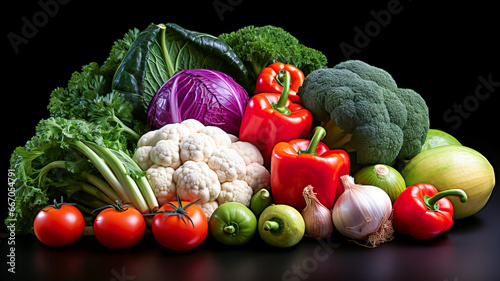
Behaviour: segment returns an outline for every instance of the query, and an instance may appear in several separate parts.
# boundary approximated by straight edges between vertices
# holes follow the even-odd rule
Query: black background
[[[359,49],[349,58],[363,60],[392,74],[399,87],[414,89],[423,96],[429,107],[432,128],[439,128],[452,134],[466,146],[476,149],[488,158],[496,170],[500,160],[496,142],[498,131],[498,111],[500,84],[497,9],[490,0],[455,3],[412,1],[263,1],[235,0],[173,2],[169,1],[60,1],[52,16],[38,18],[42,23],[24,45],[19,45],[17,53],[8,38],[8,33],[22,35],[23,17],[31,22],[43,10],[37,1],[11,1],[3,7],[3,68],[3,122],[5,130],[2,151],[2,167],[6,175],[9,156],[14,148],[23,145],[34,133],[35,126],[41,118],[49,117],[46,108],[51,90],[59,86],[65,87],[73,71],[80,71],[81,66],[93,61],[103,63],[113,43],[134,26],[141,30],[151,23],[174,22],[185,28],[215,35],[236,30],[247,25],[275,25],[284,28],[306,45],[321,51],[326,55],[331,66],[347,59],[339,45],[348,44]],[[270,248],[257,239],[247,246],[235,248],[223,247],[210,239],[199,248],[185,253],[174,253],[162,248],[149,236],[134,248],[124,251],[112,251],[101,247],[93,237],[85,237],[72,246],[59,249],[46,248],[33,237],[16,237],[16,274],[6,274],[6,263],[2,261],[2,280],[26,280],[26,276],[44,280],[60,272],[63,280],[121,280],[113,274],[126,273],[131,280],[155,280],[186,276],[182,279],[211,280],[281,280],[283,273],[297,266],[305,266],[304,275],[290,274],[302,280],[401,280],[498,280],[500,273],[497,260],[500,256],[499,192],[495,190],[487,206],[473,217],[456,222],[449,232],[427,241],[414,241],[403,237],[374,249],[367,249],[357,246],[337,235],[333,236],[333,252],[326,252],[317,241],[306,239],[296,247],[284,250]],[[446,119],[443,115],[450,110],[455,111],[458,105],[464,109],[459,123]],[[483,86],[481,100],[474,96],[481,82],[479,77],[496,82],[489,91]],[[377,23],[374,14],[383,14],[393,4],[397,9],[383,24]],[[5,235],[1,239],[1,260],[5,262],[7,249]],[[0,192],[3,218],[6,211],[7,192]],[[313,253],[329,254],[325,261],[312,261]],[[367,41],[360,41],[357,29],[370,33]],[[214,4],[225,5],[226,10],[217,12]],[[456,118],[459,113],[450,113]]]

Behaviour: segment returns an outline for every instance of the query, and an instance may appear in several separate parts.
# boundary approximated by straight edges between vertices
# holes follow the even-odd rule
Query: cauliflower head
[[[173,179],[174,169],[170,167],[166,167],[159,165],[155,164],[146,170],[146,177],[151,186],[160,206],[170,201],[175,201],[177,198],[176,185]]]
[[[150,158],[153,163],[167,167],[171,167],[175,169],[179,167],[181,164],[180,156],[179,152],[180,148],[179,146],[179,142],[172,140],[161,140],[150,150]]]
[[[179,123],[166,125],[159,129],[147,132],[139,140],[133,156],[134,161],[146,172],[146,177],[158,201],[162,205],[170,201],[175,201],[178,195],[182,200],[194,202],[199,199],[196,204],[203,209],[208,220],[219,204],[226,202],[240,202],[248,207],[253,193],[263,188],[269,189],[270,173],[263,165],[263,157],[258,148],[249,142],[239,141],[237,137],[229,134],[218,127],[204,125],[199,121],[192,119],[188,119]]]
[[[198,133],[200,129],[205,127],[205,125],[199,121],[195,119],[185,119],[187,120],[183,120],[180,124],[184,125],[190,129],[191,133]]]
[[[262,154],[256,146],[249,142],[242,141],[238,141],[231,144],[231,148],[237,151],[238,153],[243,159],[246,165],[249,165],[253,163],[256,163],[260,165],[264,165],[264,162]]]
[[[239,137],[236,137],[238,136],[232,134],[228,134],[229,137],[232,143],[239,141]]]
[[[228,202],[238,202],[248,207],[250,206],[250,202],[253,194],[253,190],[245,181],[241,180],[235,180],[230,182],[226,182],[221,185],[221,190],[219,195],[217,199],[219,205]]]
[[[141,146],[136,149],[132,158],[138,164],[140,168],[144,171],[151,167],[154,163],[150,158],[150,152],[153,147],[151,146]]]
[[[211,202],[200,203],[198,202],[194,204],[197,205],[203,210],[203,211],[207,218],[207,220],[210,220],[210,218],[215,210],[217,209],[219,205],[218,201],[209,201]]]
[[[139,148],[145,146],[154,146],[155,142],[155,137],[157,130],[152,130],[154,131],[149,131],[142,135],[139,139],[137,143],[137,147]]]
[[[216,145],[214,139],[207,135],[202,133],[193,133],[188,136],[182,139],[180,143],[180,156],[183,163],[189,160],[197,162],[207,162],[212,155],[216,148]]]
[[[221,190],[221,185],[215,172],[204,162],[187,161],[176,169],[173,176],[177,189],[177,193],[182,200],[191,201],[191,202],[200,199],[199,203],[203,203],[216,200]]]
[[[164,126],[157,130],[154,136],[154,143],[152,144],[156,143],[161,140],[171,140],[179,142],[185,137],[191,134],[191,130],[185,125],[178,123],[174,123],[176,124],[168,124]]]
[[[219,147],[208,160],[208,165],[211,169],[215,171],[217,175],[220,182],[223,183],[227,181],[232,181],[238,179],[243,179],[246,174],[246,166],[244,161],[242,157],[233,149],[225,147]]]
[[[246,174],[244,178],[245,182],[252,188],[254,192],[256,192],[261,189],[266,188],[264,189],[269,189],[270,185],[270,174],[268,170],[263,166],[256,163],[252,163],[246,167]]]
[[[227,133],[225,131],[218,127],[212,126],[207,126],[205,127],[200,129],[199,132],[207,135],[213,138],[217,146],[224,146],[229,148],[231,145],[231,139]]]

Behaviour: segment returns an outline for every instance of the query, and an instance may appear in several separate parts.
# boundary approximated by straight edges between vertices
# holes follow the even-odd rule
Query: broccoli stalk
[[[322,124],[322,125],[328,133],[323,140],[324,143],[328,143],[330,147],[346,150],[348,153],[356,150],[353,147],[349,145],[352,138],[352,134],[348,133],[344,130],[337,126],[333,120],[330,120],[326,123]]]

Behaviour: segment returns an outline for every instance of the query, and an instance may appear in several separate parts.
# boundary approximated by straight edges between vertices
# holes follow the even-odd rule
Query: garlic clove
[[[305,225],[305,235],[318,239],[325,239],[333,234],[334,229],[331,210],[327,208],[317,199],[316,194],[313,190],[313,186],[309,185],[303,189],[303,195],[306,202],[306,206],[301,213],[304,219]]]

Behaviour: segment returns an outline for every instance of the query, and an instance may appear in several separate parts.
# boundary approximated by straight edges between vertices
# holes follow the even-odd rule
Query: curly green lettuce
[[[130,30],[123,38],[116,41],[112,47],[108,58],[102,65],[92,62],[82,67],[81,71],[73,73],[65,88],[59,87],[51,93],[48,108],[50,117],[39,122],[35,129],[35,135],[22,146],[15,148],[10,159],[10,168],[16,176],[16,180],[12,185],[15,190],[15,197],[16,233],[32,233],[34,218],[38,212],[55,198],[59,199],[61,195],[78,203],[81,210],[89,210],[110,202],[109,198],[101,194],[100,190],[109,190],[100,172],[89,162],[89,158],[76,149],[84,142],[91,142],[107,148],[131,154],[131,149],[143,133],[147,130],[147,126],[134,118],[132,111],[132,105],[117,93],[111,90],[111,84],[114,73],[137,35],[138,30]]]
[[[260,27],[250,25],[233,32],[220,34],[219,37],[222,41],[226,42],[242,60],[245,64],[248,71],[250,79],[255,82],[261,70],[273,63],[278,62],[295,65],[298,68],[306,75],[315,70],[326,66],[327,62],[327,58],[321,51],[313,49],[299,43],[299,40],[288,32],[279,27],[269,25]]]

